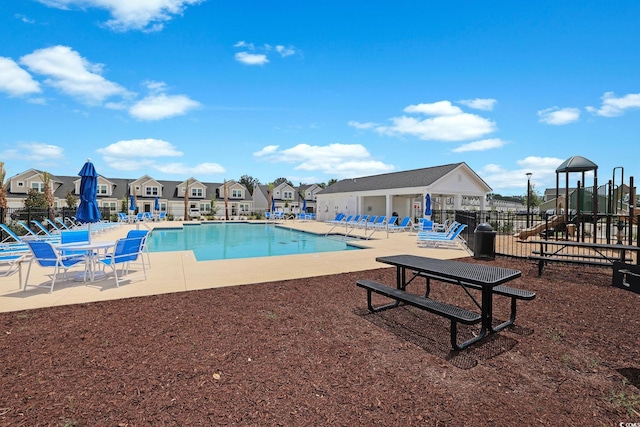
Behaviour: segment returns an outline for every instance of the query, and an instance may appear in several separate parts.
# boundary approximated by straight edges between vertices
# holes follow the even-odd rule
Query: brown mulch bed
[[[540,279],[534,266],[528,262],[501,257],[493,261],[476,261],[522,270],[523,276],[509,285],[537,292],[534,301],[519,301],[516,325],[458,353],[449,349],[449,320],[407,306],[371,315],[366,311],[366,292],[354,283],[364,277],[393,285],[396,270],[388,268],[328,276],[0,314],[0,355],[2,374],[0,381],[0,426],[147,426],[272,425],[295,426],[326,425],[430,425],[434,426],[599,425],[640,422],[640,296],[611,286],[611,270],[551,264]],[[432,288],[432,297],[463,305],[469,302],[457,286],[436,283]],[[508,299],[500,298],[493,315],[503,321],[509,314]],[[460,327],[460,338],[470,337],[477,327]],[[419,293],[425,288],[422,283],[411,286]]]

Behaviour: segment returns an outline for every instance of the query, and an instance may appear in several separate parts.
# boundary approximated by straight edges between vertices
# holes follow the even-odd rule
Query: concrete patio
[[[406,232],[387,233],[378,230],[370,240],[358,240],[358,245],[367,249],[361,250],[214,261],[197,261],[191,251],[149,253],[151,267],[147,270],[147,281],[137,273],[131,281],[124,279],[118,289],[111,273],[104,279],[93,282],[57,281],[53,293],[49,293],[49,289],[30,287],[24,292],[19,285],[19,274],[0,278],[0,312],[7,312],[62,305],[136,297],[219,287],[278,281],[289,279],[319,276],[381,268],[386,266],[375,261],[375,257],[399,254],[411,254],[446,259],[451,259],[469,256],[466,250],[422,248],[416,244],[416,235]],[[332,227],[322,222],[289,220],[278,225],[324,235]],[[123,224],[95,236],[94,240],[115,240],[125,236],[130,229],[135,229],[137,225]],[[29,280],[30,284],[48,284],[50,269],[45,269],[33,264]],[[182,222],[139,223],[139,228],[170,227],[182,227]],[[29,264],[25,262],[22,269],[23,281]]]

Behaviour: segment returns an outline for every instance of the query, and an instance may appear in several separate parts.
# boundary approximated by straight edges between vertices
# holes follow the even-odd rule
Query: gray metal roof
[[[327,194],[388,189],[403,188],[410,188],[424,186],[429,186],[455,169],[465,162],[450,164],[406,171],[369,176],[341,180],[327,187],[319,192],[319,194]]]
[[[581,172],[586,171],[597,170],[598,166],[593,162],[581,156],[573,156],[566,160],[556,169],[556,173],[567,172]]]

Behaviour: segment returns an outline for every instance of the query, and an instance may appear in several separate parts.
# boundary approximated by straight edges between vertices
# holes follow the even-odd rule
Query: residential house
[[[322,220],[332,219],[339,213],[352,214],[384,215],[388,217],[395,213],[399,216],[423,217],[425,198],[428,193],[431,197],[432,210],[487,210],[486,195],[492,190],[465,162],[385,174],[346,179],[337,182],[316,193],[317,205],[317,219]]]

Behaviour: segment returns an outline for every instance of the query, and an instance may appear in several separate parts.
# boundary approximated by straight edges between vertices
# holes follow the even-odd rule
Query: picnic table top
[[[469,263],[458,261],[438,259],[413,255],[395,255],[391,256],[376,257],[376,261],[393,265],[397,267],[404,268],[426,273],[430,273],[442,277],[480,285],[493,287],[509,281],[521,276],[521,271],[517,270],[482,264]]]

